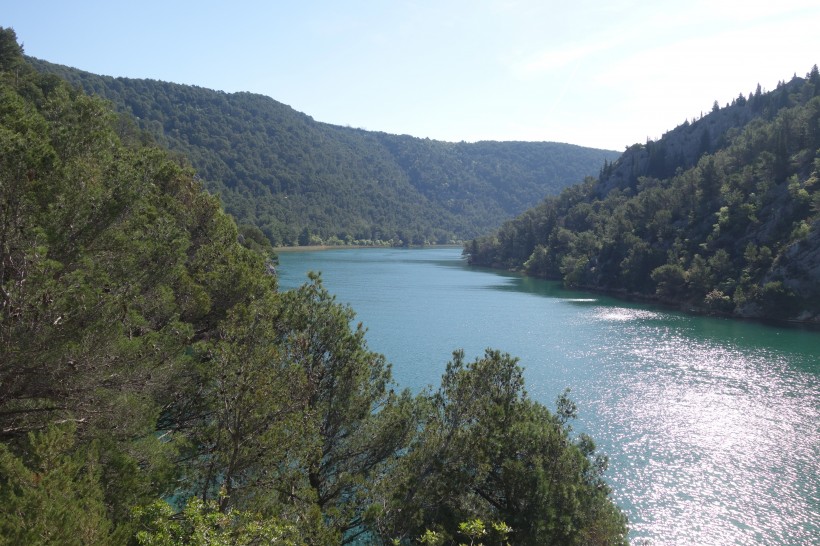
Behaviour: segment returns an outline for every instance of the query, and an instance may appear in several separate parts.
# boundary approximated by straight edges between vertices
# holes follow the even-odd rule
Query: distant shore
[[[383,248],[385,247],[346,245],[307,245],[305,246],[282,246],[273,248],[275,252],[279,253],[286,252],[317,251],[323,250],[340,249],[367,248]]]
[[[278,253],[287,252],[321,251],[325,250],[346,249],[376,249],[399,248],[462,248],[463,244],[437,244],[435,245],[428,245],[420,246],[412,245],[408,247],[376,246],[378,245],[318,245],[296,246],[286,246],[274,247],[274,251]]]

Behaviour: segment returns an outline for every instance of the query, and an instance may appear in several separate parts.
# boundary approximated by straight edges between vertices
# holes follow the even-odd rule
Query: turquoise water
[[[453,350],[463,348],[470,360],[491,346],[519,357],[525,369],[528,394],[552,408],[556,396],[568,386],[581,411],[575,430],[588,432],[611,460],[607,476],[614,489],[614,497],[629,517],[633,544],[776,544],[791,545],[820,544],[820,333],[752,323],[686,315],[591,294],[564,290],[556,283],[466,267],[458,249],[355,249],[280,254],[280,287],[288,290],[304,282],[308,271],[320,271],[326,287],[342,302],[350,304],[368,329],[368,347],[387,356],[398,384],[418,390],[437,383]]]

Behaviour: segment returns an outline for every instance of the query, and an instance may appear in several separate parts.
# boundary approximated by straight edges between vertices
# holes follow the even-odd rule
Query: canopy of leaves
[[[565,144],[512,142],[449,143],[323,124],[267,97],[248,93],[227,94],[198,87],[148,80],[104,77],[30,58],[37,70],[61,76],[89,93],[111,100],[118,111],[134,115],[139,126],[168,148],[189,158],[209,190],[220,195],[227,210],[241,224],[257,226],[276,245],[389,241],[395,244],[445,243],[478,236],[569,185],[597,172],[605,160],[614,160],[618,153]]]
[[[606,457],[595,454],[595,445],[585,434],[573,439],[568,421],[577,413],[566,392],[558,400],[558,411],[554,414],[528,398],[524,389],[523,372],[513,357],[488,349],[483,357],[466,364],[463,352],[457,351],[448,366],[438,391],[425,399],[420,409],[421,426],[407,455],[400,460],[380,491],[386,496],[372,513],[374,527],[387,536],[424,536],[426,531],[453,538],[464,533],[465,522],[479,518],[484,521],[503,522],[511,528],[510,543],[531,545],[622,544],[626,542],[626,518],[610,503],[608,487],[601,477],[607,465]]]
[[[768,93],[758,92],[667,133],[661,140],[631,147],[615,163],[605,165],[598,180],[590,178],[504,224],[496,233],[475,239],[464,246],[472,264],[516,269],[538,276],[562,280],[569,285],[658,300],[713,313],[782,320],[820,321],[820,109],[820,77],[816,67],[804,78],[796,78]]]

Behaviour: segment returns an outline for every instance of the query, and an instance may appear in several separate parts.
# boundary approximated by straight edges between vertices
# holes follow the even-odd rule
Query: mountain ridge
[[[132,114],[140,128],[150,133],[160,144],[189,158],[210,191],[220,195],[227,211],[240,223],[258,226],[274,244],[284,245],[314,242],[391,241],[395,244],[449,243],[484,233],[557,191],[599,171],[601,164],[618,156],[617,152],[560,143],[503,142],[451,143],[322,123],[267,96],[247,92],[227,93],[193,86],[148,80],[108,77],[31,58],[27,59],[38,71],[56,74],[86,91],[112,101],[118,111]]]

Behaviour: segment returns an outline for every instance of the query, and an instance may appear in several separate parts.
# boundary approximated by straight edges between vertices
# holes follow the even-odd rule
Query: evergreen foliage
[[[415,245],[429,243],[446,243],[481,235],[570,184],[596,172],[604,160],[614,160],[618,153],[558,143],[497,142],[449,143],[317,123],[313,119],[267,97],[249,93],[228,94],[197,87],[157,81],[104,77],[30,58],[37,70],[63,77],[87,92],[110,100],[119,111],[133,115],[138,125],[164,146],[189,158],[209,190],[220,195],[227,211],[242,225],[256,226],[276,245],[345,243]]]
[[[322,544],[416,542],[436,531],[477,537],[485,532],[481,517],[512,544],[557,543],[621,544],[626,526],[599,475],[603,468],[588,439],[572,438],[565,419],[526,399],[520,370],[511,357],[494,352],[469,366],[458,353],[437,393],[412,396],[395,388],[385,357],[368,350],[361,325],[352,326],[353,312],[333,299],[314,275],[298,290],[280,293],[267,261],[269,248],[252,225],[239,229],[181,160],[158,148],[124,117],[114,114],[102,100],[84,95],[52,75],[40,74],[24,61],[13,30],[0,29],[0,544]]]
[[[430,530],[445,541],[464,533],[465,522],[476,520],[503,522],[511,528],[510,543],[524,545],[626,544],[626,518],[608,501],[609,489],[601,477],[607,466],[606,457],[595,454],[595,445],[585,434],[573,439],[568,421],[576,416],[576,410],[565,392],[558,400],[556,414],[529,399],[524,389],[523,372],[515,359],[498,351],[487,350],[484,357],[467,364],[462,351],[455,352],[436,393],[424,399],[421,408],[421,426],[406,457],[402,458],[384,486],[385,498],[374,513],[375,527],[388,536],[422,536]]]
[[[615,163],[605,165],[598,179],[590,178],[504,224],[496,233],[472,240],[464,246],[472,264],[514,269],[545,278],[560,279],[567,285],[668,302],[711,313],[781,320],[820,321],[820,83],[815,66],[805,79],[797,77],[769,93],[758,92],[667,133],[660,141],[630,147]]]

